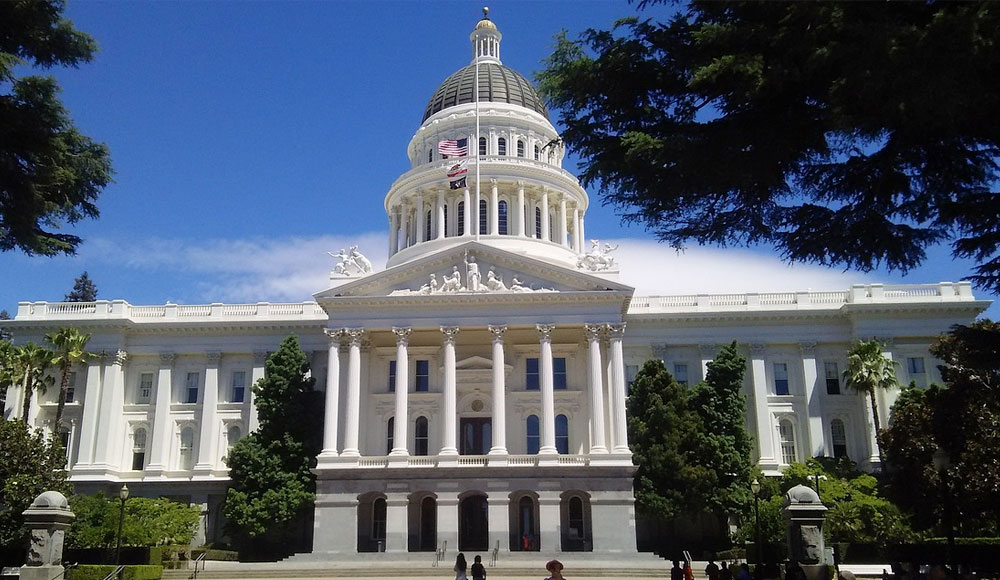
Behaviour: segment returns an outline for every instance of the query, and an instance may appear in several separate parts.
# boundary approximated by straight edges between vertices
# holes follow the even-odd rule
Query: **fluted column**
[[[444,363],[444,378],[443,393],[444,397],[443,412],[443,428],[442,445],[440,455],[458,455],[456,444],[456,407],[457,403],[456,368],[456,358],[455,343],[459,327],[440,327],[441,331],[444,335],[443,345]]]
[[[364,333],[363,329],[345,329],[345,337],[349,343],[348,366],[348,388],[345,415],[345,438],[344,447],[341,456],[360,456],[359,443],[361,371],[361,341]]]
[[[104,468],[116,468],[120,466],[122,440],[120,427],[124,401],[124,378],[125,370],[128,360],[128,353],[123,350],[119,350],[113,354],[111,367],[106,369],[103,379],[102,398],[100,409],[103,418],[98,428],[94,463]]]
[[[400,235],[402,248],[409,247],[410,243],[409,234],[409,209],[407,201],[405,199],[400,202]]]
[[[399,226],[399,221],[397,211],[394,209],[390,209],[390,224],[389,255],[390,257],[395,254],[398,250]]]
[[[567,201],[565,196],[561,196],[560,203],[559,217],[560,221],[557,230],[559,239],[558,241],[561,246],[567,246],[568,243],[566,223],[567,219]]]
[[[525,208],[524,185],[524,181],[518,181],[517,184],[517,221],[516,219],[517,227],[516,232],[518,236],[525,237],[527,229],[526,227]]]
[[[508,453],[506,445],[505,392],[505,358],[503,344],[503,339],[507,326],[490,326],[488,328],[492,336],[492,367],[493,389],[492,398],[493,410],[492,427],[493,439],[492,446],[489,452],[490,455],[504,455]]]
[[[426,220],[424,214],[424,202],[422,193],[418,192],[416,203],[416,214],[415,218],[416,234],[416,243],[425,242],[427,233],[425,230]]]
[[[464,214],[463,218],[464,224],[464,236],[473,236],[472,223],[473,209],[471,206],[471,197],[469,188],[467,186],[463,191]]]
[[[329,456],[336,456],[338,451],[339,406],[340,388],[340,347],[343,334],[343,329],[332,329],[326,328],[324,332],[328,339],[328,354],[326,384],[326,388],[324,396],[324,423],[322,455]]]
[[[146,470],[148,475],[154,472],[161,472],[167,470],[167,459],[169,455],[172,430],[172,424],[170,420],[170,409],[172,389],[172,370],[176,357],[175,353],[161,353],[156,386],[155,407],[155,414],[152,435],[152,444],[150,450],[150,460]]]
[[[198,451],[198,459],[193,471],[209,472],[215,468],[214,459],[215,455],[214,451],[218,433],[218,400],[219,370],[222,354],[218,352],[208,352],[207,357],[207,364],[205,376]]]
[[[613,416],[613,452],[618,453],[629,453],[625,405],[626,399],[625,390],[626,386],[622,342],[626,323],[607,325],[609,336],[611,363],[611,396]]]
[[[588,349],[588,386],[590,393],[591,421],[591,438],[590,453],[608,453],[606,443],[603,378],[600,343],[602,326],[594,324],[585,324],[584,328]]]
[[[751,344],[751,376],[753,387],[753,396],[754,414],[756,421],[756,425],[759,459],[761,463],[767,463],[776,464],[772,432],[773,428],[767,399],[768,391],[766,379],[766,369],[765,360],[766,344]]]
[[[412,329],[395,327],[391,330],[396,336],[396,371],[394,388],[395,392],[394,445],[389,455],[398,456],[408,456],[407,441],[408,409],[407,399],[408,395],[408,340]]]
[[[558,453],[555,443],[554,396],[553,373],[553,361],[551,343],[551,335],[554,330],[554,325],[540,324],[536,326],[539,335],[540,351],[539,367],[542,414],[542,425],[541,442],[539,454],[554,454]]]
[[[578,206],[573,208],[573,229],[572,236],[573,250],[580,254],[582,241],[580,237],[580,215]]]
[[[584,215],[580,215],[578,223],[579,231],[578,237],[579,241],[579,246],[578,250],[581,254],[584,252],[586,239],[585,232],[585,222]]]
[[[489,231],[491,235],[498,235],[499,231],[498,201],[498,183],[496,179],[491,179],[490,182],[491,186],[490,203],[490,229]]]
[[[257,384],[258,381],[264,377],[265,371],[265,366],[268,355],[267,351],[254,351],[252,355],[253,357],[253,365],[251,373],[251,385],[249,399],[250,411],[248,428],[250,433],[258,430],[259,424],[256,402],[256,395],[253,390],[252,386]]]
[[[444,238],[446,234],[445,217],[445,197],[444,190],[439,190],[437,198],[436,209],[437,234],[435,239],[440,239]]]
[[[87,465],[94,462],[95,443],[96,435],[99,429],[99,411],[102,389],[102,378],[106,356],[102,353],[89,359],[87,367],[86,389],[84,395],[84,405],[80,433],[80,443],[78,453],[78,466]],[[8,402],[12,395],[8,391]]]
[[[805,394],[808,412],[808,441],[809,457],[816,457],[826,455],[827,446],[825,444],[822,411],[822,404],[817,383],[819,378],[815,350],[816,342],[801,342],[799,345],[802,356],[802,360]]]
[[[550,233],[549,212],[549,207],[548,192],[543,189],[541,199],[542,206],[541,209],[541,219],[542,239],[548,241],[551,239]]]

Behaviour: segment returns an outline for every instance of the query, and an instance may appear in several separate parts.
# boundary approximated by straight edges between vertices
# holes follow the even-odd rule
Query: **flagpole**
[[[476,185],[475,208],[475,214],[476,242],[480,240],[481,227],[480,210],[480,155],[479,151],[480,133],[479,102],[479,66],[481,51],[481,40],[477,40],[475,51],[475,80],[474,84],[475,98],[475,108],[476,130],[475,140],[473,145],[476,151]]]

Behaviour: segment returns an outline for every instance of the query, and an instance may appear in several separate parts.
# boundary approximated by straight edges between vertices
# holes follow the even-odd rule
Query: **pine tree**
[[[0,341],[5,340],[9,341],[12,337],[12,333],[0,325]],[[6,309],[2,309],[4,310],[0,310],[0,321],[5,320],[11,320],[11,317]]]
[[[96,286],[89,277],[85,270],[79,277],[75,279],[74,285],[72,290],[69,294],[65,295],[65,301],[70,302],[92,302],[97,300],[98,290]]]

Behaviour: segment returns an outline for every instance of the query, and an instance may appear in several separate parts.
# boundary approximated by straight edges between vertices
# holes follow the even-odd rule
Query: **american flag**
[[[454,179],[468,172],[465,161],[464,160],[450,167],[447,172],[448,179]]]
[[[456,157],[466,156],[468,153],[468,141],[467,137],[462,139],[445,139],[440,141],[438,148],[441,155]]]

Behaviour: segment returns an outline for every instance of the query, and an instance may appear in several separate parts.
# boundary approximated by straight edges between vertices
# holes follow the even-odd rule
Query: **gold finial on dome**
[[[478,22],[476,26],[476,30],[486,28],[496,30],[496,26],[489,18],[489,7],[483,7],[483,19]]]
[[[483,7],[484,19],[488,19],[489,9],[488,5]]]

